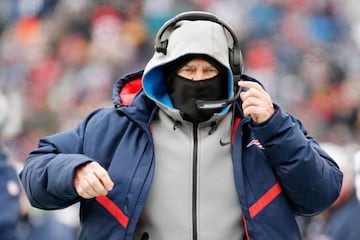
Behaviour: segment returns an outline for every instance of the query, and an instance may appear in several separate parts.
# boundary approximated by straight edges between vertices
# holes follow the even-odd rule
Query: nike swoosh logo
[[[221,146],[225,146],[231,144],[231,141],[225,142],[224,143],[223,139],[220,139],[220,144]]]

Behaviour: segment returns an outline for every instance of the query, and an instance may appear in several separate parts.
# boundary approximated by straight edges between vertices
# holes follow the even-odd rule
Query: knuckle
[[[99,165],[97,162],[94,161],[92,162],[88,165],[90,168],[91,169],[97,169]]]
[[[80,187],[76,189],[78,194],[78,195],[83,197],[86,196],[86,191],[84,191],[84,189]]]
[[[107,172],[103,171],[100,171],[95,174],[100,178],[103,179],[107,177]]]
[[[91,178],[89,181],[90,186],[88,187],[93,186],[94,186],[94,187],[98,185],[98,181],[99,182],[97,178]]]

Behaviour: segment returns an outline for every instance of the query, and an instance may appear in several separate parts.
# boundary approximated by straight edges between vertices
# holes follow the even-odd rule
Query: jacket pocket
[[[279,183],[276,183],[253,204],[251,205],[249,209],[250,217],[253,218],[267,206],[279,195],[282,191],[281,187]]]
[[[101,205],[114,217],[115,217],[118,222],[125,228],[128,226],[129,219],[128,218],[124,213],[111,199],[106,196],[98,196],[97,198],[96,196],[96,201]]]

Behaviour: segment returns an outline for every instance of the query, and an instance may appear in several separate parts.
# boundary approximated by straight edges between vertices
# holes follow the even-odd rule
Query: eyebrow
[[[196,64],[190,64],[188,63],[179,68],[179,70],[180,70],[186,67],[190,67],[195,68],[197,67]],[[210,64],[205,65],[204,67],[205,69],[209,69],[213,68],[217,70],[218,70],[215,66],[209,63]]]

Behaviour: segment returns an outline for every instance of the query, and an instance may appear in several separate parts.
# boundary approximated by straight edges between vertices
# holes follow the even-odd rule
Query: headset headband
[[[242,57],[241,52],[239,47],[239,43],[235,33],[228,24],[224,22],[219,19],[213,14],[207,12],[197,11],[190,11],[188,12],[181,13],[166,22],[159,30],[156,36],[155,41],[155,51],[160,53],[167,54],[168,39],[162,39],[163,34],[169,29],[175,26],[177,22],[184,20],[195,21],[201,20],[214,22],[220,25],[227,30],[230,34],[233,41],[233,45],[231,49],[229,46],[229,61],[232,71],[234,75],[241,75],[243,70],[242,61]]]

